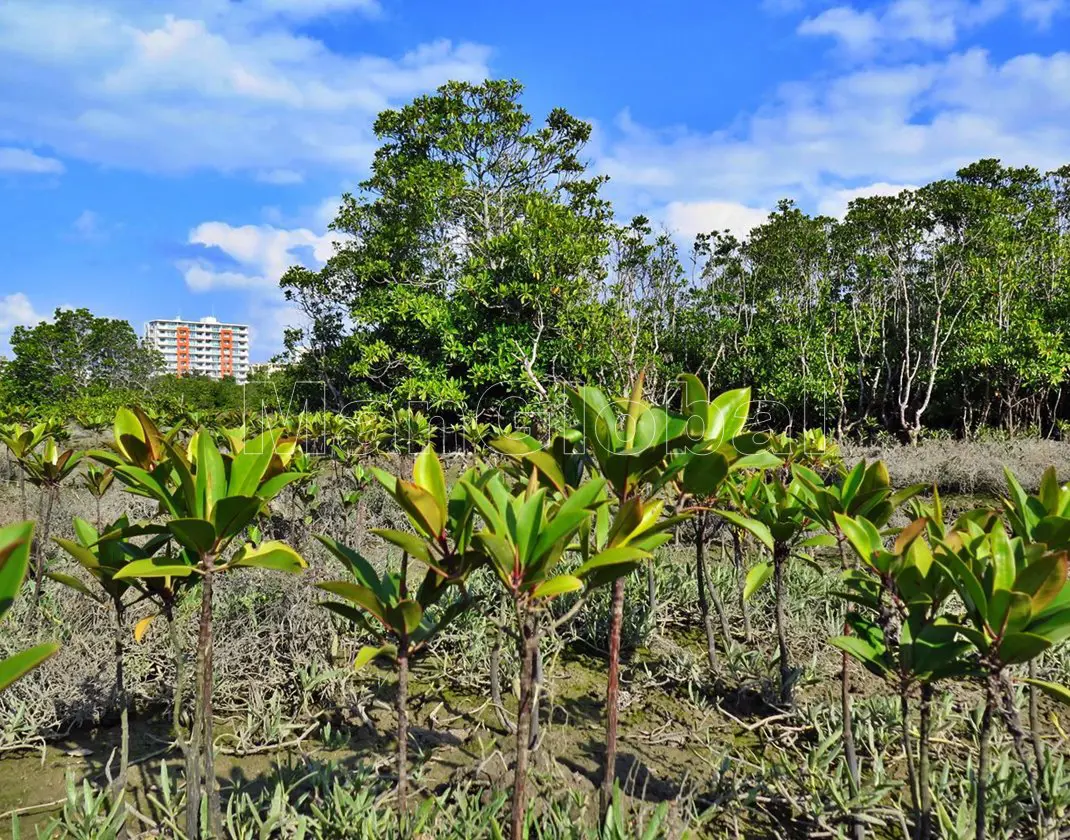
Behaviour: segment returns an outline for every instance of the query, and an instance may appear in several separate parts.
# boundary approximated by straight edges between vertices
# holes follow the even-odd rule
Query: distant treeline
[[[378,118],[375,128],[381,144],[368,179],[344,200],[332,228],[340,239],[338,252],[319,272],[296,266],[281,279],[284,292],[309,318],[309,327],[286,331],[288,369],[273,378],[284,401],[296,387],[297,405],[335,410],[354,405],[385,409],[415,403],[446,420],[546,425],[563,405],[562,387],[585,381],[622,394],[643,368],[650,398],[668,399],[675,370],[701,371],[714,392],[750,385],[771,426],[821,426],[844,435],[892,434],[910,440],[930,429],[969,437],[993,427],[1012,434],[1062,435],[1070,410],[1063,393],[1070,371],[1070,165],[1049,173],[982,160],[946,179],[894,196],[857,199],[842,219],[810,215],[785,200],[742,242],[727,232],[711,232],[685,247],[642,216],[620,226],[603,194],[604,178],[589,172],[582,154],[592,128],[558,108],[540,126],[522,109],[518,82],[497,81],[476,85],[456,82]],[[51,339],[31,342],[28,330],[12,341],[15,356],[0,384],[24,403],[53,398]],[[117,364],[112,334],[99,364],[109,377],[144,384],[145,358]],[[199,386],[180,398],[207,409],[218,407],[221,396]],[[82,367],[64,375],[62,391],[93,386]]]
[[[1070,365],[1070,166],[1048,173],[984,160],[959,170],[956,177],[893,196],[856,199],[842,220],[808,214],[786,200],[742,242],[723,231],[701,236],[687,250],[643,217],[620,227],[602,193],[603,180],[586,171],[581,155],[591,127],[558,110],[537,127],[519,105],[519,84],[491,81],[483,85],[454,84],[379,117],[376,128],[381,144],[370,176],[357,194],[346,196],[334,226],[343,246],[322,271],[293,268],[282,281],[288,297],[308,313],[313,326],[287,335],[297,363],[293,378],[326,382],[329,408],[354,400],[424,401],[434,410],[481,412],[503,406],[503,420],[538,415],[564,382],[593,381],[621,393],[642,367],[655,397],[673,388],[672,371],[702,370],[713,392],[749,384],[778,425],[821,425],[844,434],[868,435],[881,430],[910,439],[929,427],[971,436],[982,428],[1060,434],[1059,421],[1070,417],[1063,393]]]

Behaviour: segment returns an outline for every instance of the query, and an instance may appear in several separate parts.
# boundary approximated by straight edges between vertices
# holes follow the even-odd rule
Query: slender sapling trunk
[[[523,825],[526,806],[526,793],[527,771],[531,739],[531,725],[535,691],[534,674],[538,643],[537,632],[533,617],[527,616],[521,623],[522,637],[520,653],[521,659],[520,697],[518,710],[515,772],[513,797],[511,815],[511,840],[519,840],[523,835]]]
[[[398,648],[398,685],[396,706],[397,718],[397,774],[398,778],[397,793],[399,816],[404,832],[404,827],[407,820],[407,756],[408,724],[407,704],[409,671],[408,655],[408,639],[401,638]]]
[[[775,617],[779,651],[780,695],[780,702],[790,708],[793,702],[792,670],[787,639],[786,616],[785,607],[787,596],[786,569],[789,552],[788,544],[779,541],[774,543],[773,559],[774,563],[775,607]]]
[[[619,664],[625,581],[624,577],[619,577],[613,582],[611,608],[611,620],[609,634],[609,659],[607,689],[607,722],[605,767],[601,790],[601,809],[604,813],[610,805],[615,778],[619,710],[618,706],[619,682]]]
[[[752,640],[752,635],[749,610],[746,600],[744,596],[746,579],[746,572],[744,560],[743,542],[737,529],[732,527],[731,531],[733,546],[733,556],[736,574],[737,594],[743,625],[744,640],[749,644]]]
[[[922,682],[920,692],[919,719],[919,750],[918,773],[919,801],[920,809],[918,824],[918,837],[922,840],[929,840],[932,836],[932,794],[930,786],[930,740],[933,687],[932,682]]]
[[[990,677],[986,682],[986,698],[979,736],[977,775],[976,789],[975,836],[976,840],[985,840],[986,835],[987,788],[989,756],[989,743],[993,716],[996,706],[996,693]]]
[[[707,653],[710,669],[715,675],[719,670],[719,662],[716,650],[714,628],[711,614],[706,581],[706,538],[707,524],[705,512],[701,512],[696,515],[695,526],[695,540],[696,552],[695,569],[699,606],[706,639]]]

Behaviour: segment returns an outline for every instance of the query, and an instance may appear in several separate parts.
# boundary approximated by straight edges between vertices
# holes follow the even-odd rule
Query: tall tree
[[[482,84],[450,83],[400,109],[382,112],[374,125],[380,145],[369,177],[355,194],[346,196],[331,229],[342,237],[338,251],[321,272],[293,268],[281,281],[286,295],[311,317],[311,328],[288,335],[291,348],[307,347],[300,363],[312,373],[324,374],[336,400],[389,395],[448,409],[515,394],[542,397],[557,378],[587,377],[607,356],[600,351],[606,331],[597,325],[606,314],[598,299],[608,245],[609,209],[598,193],[602,179],[588,175],[581,156],[592,127],[557,108],[538,127],[520,104],[522,86],[516,81],[488,81]]]
[[[14,358],[5,366],[4,373],[17,397],[27,403],[43,403],[83,396],[95,391],[143,386],[163,366],[157,351],[141,344],[129,321],[96,317],[86,308],[76,310],[57,309],[52,319],[33,326],[18,326],[13,329],[10,342]]]

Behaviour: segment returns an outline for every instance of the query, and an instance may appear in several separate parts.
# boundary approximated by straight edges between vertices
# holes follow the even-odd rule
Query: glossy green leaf
[[[184,519],[174,519],[167,522],[167,527],[179,543],[195,554],[203,556],[209,554],[214,550],[217,537],[215,529],[211,522],[197,518],[186,518]]]
[[[747,573],[743,593],[744,600],[748,600],[766,583],[772,578],[774,569],[771,563],[767,562],[762,562],[752,567]]]
[[[175,560],[165,557],[134,560],[123,567],[113,575],[113,579],[177,577],[188,577],[197,571],[194,566],[177,563]]]
[[[6,659],[0,661],[0,691],[4,690],[27,673],[37,667],[59,650],[60,645],[55,643],[45,643],[18,653]]]
[[[560,575],[549,579],[536,586],[532,592],[532,597],[539,599],[550,599],[571,592],[580,591],[583,587],[583,581],[573,575]]]
[[[237,553],[229,565],[237,567],[255,567],[296,574],[307,568],[307,563],[297,551],[282,541],[266,541],[257,546],[246,544]]]

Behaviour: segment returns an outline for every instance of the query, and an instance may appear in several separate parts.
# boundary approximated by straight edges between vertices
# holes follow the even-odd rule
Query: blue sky
[[[130,319],[136,328],[152,317],[218,317],[252,324],[254,361],[278,351],[282,327],[298,319],[278,294],[277,278],[294,261],[315,266],[332,251],[326,228],[340,195],[362,180],[375,145],[370,128],[376,114],[455,78],[516,77],[526,84],[525,104],[538,118],[557,105],[595,123],[590,165],[611,178],[608,191],[622,219],[642,211],[684,238],[718,227],[744,232],[782,197],[793,197],[809,210],[838,214],[854,196],[892,192],[951,174],[962,164],[988,156],[1049,169],[1070,161],[1070,0],[664,0],[660,3],[545,0],[537,5],[467,0],[4,0],[0,13],[0,353],[13,326],[45,318],[58,306],[87,306],[99,314]]]

